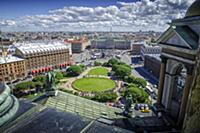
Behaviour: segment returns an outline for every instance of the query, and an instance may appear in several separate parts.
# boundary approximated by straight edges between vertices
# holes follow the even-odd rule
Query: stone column
[[[189,93],[191,88],[191,84],[193,80],[193,73],[192,75],[193,71],[193,67],[187,67],[187,75],[185,83],[185,88],[184,86],[183,94],[181,102],[180,110],[178,118],[178,124],[180,127],[183,123],[184,118],[186,113],[186,108],[187,106]]]
[[[161,56],[161,59],[162,63],[161,61],[160,74],[159,82],[158,91],[158,96],[157,103],[160,104],[161,104],[162,99],[162,95],[164,86],[165,74],[166,68],[167,58],[163,56]]]

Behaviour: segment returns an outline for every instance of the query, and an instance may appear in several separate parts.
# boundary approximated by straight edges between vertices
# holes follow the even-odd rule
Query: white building
[[[141,57],[143,61],[145,56],[146,55],[159,54],[161,54],[161,47],[157,45],[150,45],[144,44],[143,46],[142,44],[141,51]]]
[[[108,37],[110,38],[106,38],[96,39],[91,41],[91,48],[98,49],[116,49],[127,50],[131,49],[131,41],[125,39],[117,38],[112,38]]]

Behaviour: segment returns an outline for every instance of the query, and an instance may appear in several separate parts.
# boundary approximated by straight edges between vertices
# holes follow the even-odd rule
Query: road
[[[150,83],[153,85],[158,85],[158,79],[155,77],[145,69],[143,68],[145,67],[136,67],[134,71],[136,71],[133,73],[138,73],[140,75]]]

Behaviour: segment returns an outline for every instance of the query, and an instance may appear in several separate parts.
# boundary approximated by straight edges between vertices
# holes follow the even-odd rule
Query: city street
[[[158,79],[154,77],[151,73],[147,72],[148,71],[143,68],[145,67],[136,67],[134,71],[136,71],[133,73],[136,73],[140,75],[144,78],[150,83],[153,85],[158,85]]]

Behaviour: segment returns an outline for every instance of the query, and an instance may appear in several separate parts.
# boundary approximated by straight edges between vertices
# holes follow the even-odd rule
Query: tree
[[[69,76],[77,76],[81,74],[82,70],[83,69],[79,66],[75,65],[71,66],[66,70],[68,72]]]
[[[114,75],[123,79],[127,76],[129,76],[131,73],[131,69],[130,68],[123,65],[116,65],[116,67],[114,71],[116,73]]]
[[[109,60],[107,64],[108,66],[113,67],[111,66],[115,65],[119,63],[117,59],[112,58],[112,59]]]
[[[63,79],[63,74],[61,72],[57,72],[55,77],[58,81],[59,80]]]
[[[95,61],[94,64],[94,66],[101,66],[103,64],[100,62]]]
[[[83,64],[78,65],[82,68],[82,71],[86,69],[86,66]]]
[[[126,98],[127,96],[131,95],[133,99],[133,102],[138,103],[136,102],[142,103],[146,102],[148,99],[148,95],[143,89],[139,88],[134,84],[131,84],[123,93],[122,95]]]
[[[100,102],[114,102],[116,100],[117,96],[117,94],[113,92],[106,92],[108,93],[104,92],[102,92],[95,94],[96,95],[92,98],[90,99]]]
[[[34,88],[35,86],[34,82],[30,81],[26,81],[28,82],[22,82],[17,84],[15,87],[17,90],[26,90]]]
[[[142,78],[135,78],[135,79],[132,83],[136,84],[139,88],[140,87],[145,88],[147,86],[147,82]]]
[[[38,82],[45,83],[46,79],[46,77],[41,75],[34,77],[32,81],[34,82]]]
[[[124,78],[124,80],[125,82],[130,83],[134,83],[135,77],[131,75]]]

